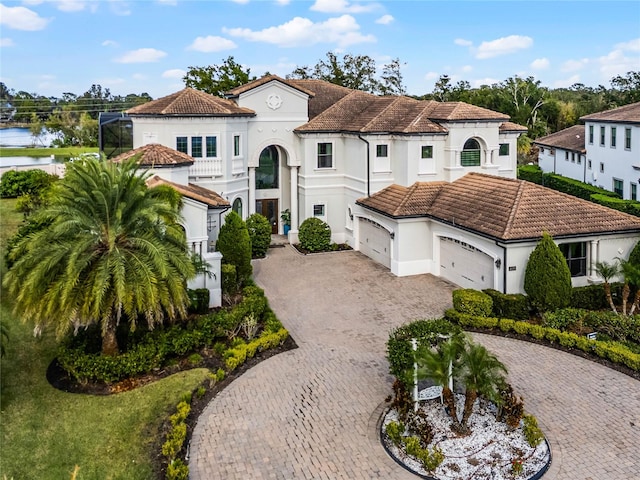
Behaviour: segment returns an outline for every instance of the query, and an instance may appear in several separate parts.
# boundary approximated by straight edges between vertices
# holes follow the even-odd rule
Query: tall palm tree
[[[617,314],[617,312],[612,296],[611,291],[611,287],[609,281],[620,273],[620,268],[619,264],[615,262],[611,264],[605,261],[600,262],[596,262],[595,267],[596,274],[603,278],[604,284],[604,290],[609,304],[613,312]]]
[[[119,165],[97,160],[69,163],[65,176],[54,188],[50,205],[38,214],[52,221],[40,230],[22,239],[15,250],[17,256],[4,281],[13,300],[16,314],[39,325],[54,324],[60,336],[71,328],[97,323],[102,327],[102,354],[115,355],[119,350],[115,330],[123,318],[134,328],[139,317],[144,318],[150,327],[165,320],[173,321],[186,315],[188,300],[186,281],[196,274],[187,249],[183,228],[178,225],[179,205],[174,191],[163,188],[146,188],[145,180],[149,175],[136,171],[136,159]]]
[[[462,353],[460,362],[461,364],[461,373],[460,377],[465,386],[465,400],[463,414],[461,422],[463,429],[468,429],[468,420],[472,412],[473,406],[479,394],[491,399],[496,400],[498,396],[498,391],[497,387],[501,380],[505,380],[503,374],[507,373],[506,367],[492,354],[482,345],[470,343]]]
[[[458,419],[454,394],[451,388],[452,380],[458,371],[459,365],[458,361],[461,353],[464,349],[466,338],[461,334],[457,334],[443,342],[434,350],[424,347],[419,348],[416,354],[416,362],[418,365],[418,378],[422,379],[427,378],[432,380],[443,389],[442,393],[444,402],[452,419],[454,426],[454,430],[459,430],[460,423]]]

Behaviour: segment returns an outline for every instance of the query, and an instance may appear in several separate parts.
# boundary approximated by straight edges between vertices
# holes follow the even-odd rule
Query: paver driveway
[[[374,428],[384,400],[392,389],[385,356],[385,342],[391,329],[413,319],[439,316],[450,304],[452,286],[430,275],[399,278],[355,251],[303,257],[289,247],[269,250],[268,258],[254,262],[255,281],[265,289],[271,305],[300,347],[272,358],[252,368],[219,394],[203,412],[192,436],[190,464],[191,480],[228,479],[416,479],[388,457],[378,442]],[[580,358],[537,345],[478,334],[475,338],[489,347],[507,364],[514,389],[525,396],[525,407],[539,419],[552,444],[554,460],[546,478],[606,480],[637,479],[640,468],[640,382]]]

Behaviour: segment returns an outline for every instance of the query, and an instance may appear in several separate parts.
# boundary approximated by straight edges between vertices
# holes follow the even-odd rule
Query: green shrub
[[[629,256],[628,261],[633,265],[640,267],[640,241],[638,241],[632,250]]]
[[[518,179],[525,180],[534,183],[538,184],[542,184],[543,172],[541,168],[537,165],[523,165],[518,167],[517,172]]]
[[[226,375],[225,371],[221,368],[219,368],[216,372],[215,376],[217,381],[220,382],[224,380]]]
[[[232,211],[226,214],[225,221],[220,230],[216,246],[216,248],[223,256],[223,263],[235,265],[238,283],[242,286],[251,278],[252,272],[252,267],[251,263],[252,255],[252,248],[248,230],[246,224],[236,212]]]
[[[529,317],[529,300],[524,294],[505,294],[494,289],[486,289],[482,291],[490,296],[493,302],[491,315],[496,317],[513,319],[516,320],[527,320]]]
[[[259,213],[254,213],[247,218],[246,223],[247,228],[251,242],[253,258],[264,258],[271,243],[271,225],[268,219]]]
[[[543,326],[560,330],[565,330],[577,324],[583,324],[588,312],[585,310],[573,308],[563,308],[565,309],[560,309],[553,312],[545,312],[542,317]]]
[[[505,333],[510,331],[513,330],[516,322],[514,320],[508,319],[500,319],[498,324],[500,329]]]
[[[530,329],[530,334],[535,338],[539,340],[543,339],[545,336],[545,328],[541,326],[537,325],[532,325]]]
[[[537,447],[541,443],[544,438],[544,436],[541,430],[538,426],[537,419],[533,415],[525,414],[523,417],[523,433],[528,444],[533,448]]]
[[[53,184],[59,178],[55,175],[52,175],[40,169],[34,169],[30,170],[10,170],[5,172],[0,179],[0,198],[15,198],[24,195],[39,194]]]
[[[592,195],[597,194],[614,198],[619,198],[619,195],[613,192],[557,174],[551,173],[547,173],[543,175],[543,184],[549,188],[581,198],[585,200],[591,200]]]
[[[181,450],[185,440],[187,432],[187,425],[183,422],[174,426],[169,432],[166,437],[166,441],[162,446],[162,455],[169,459],[174,459]]]
[[[558,341],[559,340],[559,336],[562,332],[560,330],[553,328],[545,328],[544,338],[546,338],[549,342],[554,343]]]
[[[567,307],[570,301],[572,288],[571,283],[571,274],[564,256],[549,234],[545,232],[530,256],[527,264],[524,279],[524,288],[528,295],[532,305],[542,312]]]
[[[176,407],[176,413],[175,413],[169,417],[172,426],[174,427],[179,424],[185,422],[191,410],[190,404],[185,401],[181,401]]]
[[[302,248],[311,252],[325,251],[329,249],[331,241],[331,227],[325,222],[316,217],[310,217],[303,221],[299,228],[298,237]]]
[[[238,281],[236,271],[236,266],[229,264],[221,264],[222,286],[222,291],[223,295],[228,296],[235,295],[238,291]]]
[[[490,296],[480,291],[472,289],[457,289],[452,292],[453,304],[455,310],[461,313],[487,317],[491,315],[493,303]]]
[[[405,426],[402,422],[398,422],[392,421],[386,425],[385,430],[387,435],[394,445],[400,446],[402,442],[402,436],[405,430]]]
[[[640,217],[640,202],[633,200],[624,200],[619,198],[615,198],[609,195],[600,193],[595,193],[590,195],[589,200],[595,203],[638,217]]]
[[[602,284],[596,284],[579,287],[575,287],[572,289],[570,305],[571,307],[575,308],[591,310],[597,310],[605,308],[609,308],[608,301]]]
[[[166,480],[188,480],[189,474],[189,469],[188,465],[184,463],[181,459],[174,459],[168,464],[166,474]]]
[[[531,328],[533,325],[527,322],[515,322],[513,328],[514,331],[519,334],[523,335],[530,334],[531,330]]]
[[[189,310],[191,313],[204,314],[208,312],[209,308],[210,293],[208,289],[204,288],[197,289],[188,289],[188,293],[190,301]]]

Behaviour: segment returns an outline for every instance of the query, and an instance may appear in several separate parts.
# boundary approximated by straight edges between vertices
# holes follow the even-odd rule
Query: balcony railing
[[[202,158],[200,159],[196,159],[193,165],[189,169],[189,176],[221,176],[223,173],[223,163],[222,159],[214,159]]]

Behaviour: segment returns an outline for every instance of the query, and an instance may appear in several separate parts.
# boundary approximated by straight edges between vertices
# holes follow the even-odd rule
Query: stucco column
[[[255,213],[256,204],[255,193],[255,167],[249,167],[249,184],[248,201],[249,205],[247,210],[249,215]]]
[[[595,265],[598,261],[598,256],[597,252],[598,246],[598,240],[591,240],[590,243],[589,267],[589,277],[595,278]]]
[[[299,217],[298,208],[298,167],[293,165],[290,169],[291,201],[290,211],[291,215],[291,230],[297,233],[298,229],[298,223]]]
[[[455,167],[461,167],[461,152],[458,150],[454,150],[453,155],[454,153],[454,163]]]

